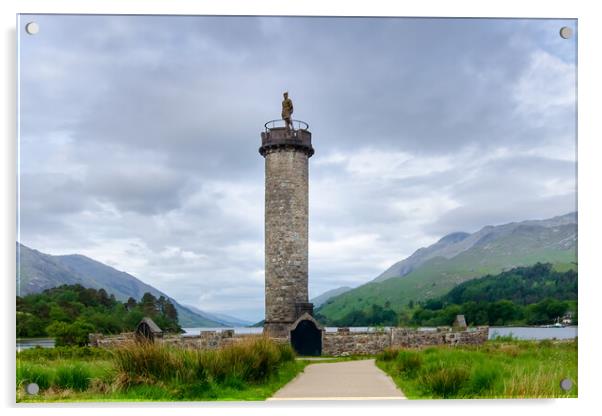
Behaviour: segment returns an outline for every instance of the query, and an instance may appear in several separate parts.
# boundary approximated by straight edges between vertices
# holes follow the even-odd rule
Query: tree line
[[[419,303],[408,322],[410,325],[433,326],[450,324],[457,314],[464,314],[468,325],[499,325],[520,324],[535,325],[550,324],[568,312],[572,313],[574,324],[577,319],[577,298],[578,276],[574,269],[563,272],[556,271],[551,264],[538,263],[532,266],[514,268],[496,275],[491,275],[459,284],[444,296]]]
[[[178,323],[177,311],[169,299],[163,296],[157,298],[147,291],[138,302],[131,297],[125,302],[121,302],[103,289],[86,288],[76,283],[76,285],[65,285],[45,290],[40,293],[27,295],[23,297],[17,296],[17,313],[16,328],[18,337],[54,337],[57,345],[83,345],[87,343],[89,333],[113,334],[133,330],[143,317],[151,317],[165,332],[181,332],[182,330]]]
[[[320,314],[318,308],[316,318],[325,325],[340,326],[396,326],[436,326],[451,325],[458,314],[464,314],[468,325],[507,325],[514,324],[539,325],[552,323],[559,317],[571,311],[573,323],[577,324],[577,298],[578,276],[576,270],[556,271],[551,264],[538,263],[531,266],[514,268],[496,275],[489,275],[461,283],[441,297],[416,302],[410,301],[406,307],[398,311],[393,310],[387,302],[383,306],[374,304],[364,310],[353,310],[340,319],[332,320]]]

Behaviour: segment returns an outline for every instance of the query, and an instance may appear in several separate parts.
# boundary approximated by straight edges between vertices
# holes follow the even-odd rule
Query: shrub
[[[174,379],[179,383],[185,383],[187,384],[197,382],[195,383],[203,384],[207,382],[207,373],[205,368],[201,364],[199,357],[199,351],[188,349],[175,351],[170,351],[171,368],[172,366]]]
[[[247,381],[261,381],[266,379],[277,370],[280,363],[283,362],[281,351],[285,351],[287,359],[291,358],[291,351],[287,351],[285,347],[280,347],[269,339],[263,338],[246,340],[217,351],[209,351],[204,353],[204,366],[208,369],[210,377],[222,383],[227,377],[232,377]]]
[[[88,341],[88,334],[94,332],[94,327],[89,323],[81,320],[77,320],[71,324],[66,322],[56,321],[52,322],[46,329],[46,332],[51,336],[55,338],[55,342],[57,346],[75,345],[84,346]]]
[[[32,365],[28,363],[22,363],[18,362],[16,374],[17,386],[25,386],[30,383],[35,383],[39,386],[40,390],[44,390],[51,386],[52,378],[52,371],[38,365]]]
[[[397,356],[399,350],[391,348],[387,348],[380,353],[378,354],[377,359],[381,361],[390,361],[394,360]]]
[[[205,351],[204,353],[199,355],[198,368],[202,369],[202,371],[211,381],[220,382],[224,380],[228,373],[225,364],[225,360],[223,355],[218,353],[218,351]]]
[[[468,388],[468,393],[480,394],[487,391],[492,389],[496,381],[500,378],[500,374],[498,369],[490,365],[483,364],[474,368],[470,376],[470,380]]]
[[[53,348],[43,348],[37,345],[36,347],[23,350],[17,353],[17,359],[20,360],[35,361],[64,359],[77,358],[84,358],[88,359],[97,358],[111,358],[111,352],[107,350],[100,348],[85,346],[86,347],[68,346],[57,346]]]
[[[291,362],[295,360],[295,353],[291,345],[287,343],[285,344],[278,344],[278,349],[279,347],[281,360],[282,363]]]
[[[80,364],[66,364],[58,367],[56,371],[55,384],[57,387],[79,391],[84,391],[89,387],[91,379],[91,373],[88,368]]]
[[[115,350],[114,355],[115,367],[122,377],[122,382],[127,385],[140,383],[148,380],[155,381],[176,376],[176,372],[173,365],[174,363],[168,349],[151,343],[132,343]]]
[[[279,345],[268,339],[262,337],[248,339],[217,350],[203,350],[172,348],[151,343],[133,344],[115,350],[114,355],[115,366],[118,373],[118,386],[127,387],[142,383],[167,382],[194,385],[197,390],[205,387],[212,382],[238,388],[249,382],[259,382],[267,379],[277,372],[281,364],[294,360],[295,355],[290,345]]]
[[[467,368],[459,366],[450,366],[452,367],[425,368],[421,375],[421,384],[429,391],[440,397],[447,398],[454,396],[464,387],[470,376],[470,373]]]
[[[406,351],[402,350],[398,352],[396,359],[396,365],[398,372],[407,375],[413,375],[422,367],[423,359],[419,352],[411,351]]]
[[[247,371],[244,378],[253,381],[261,381],[266,379],[272,374],[276,372],[281,361],[281,357],[280,348],[273,342],[266,338],[262,338],[259,340],[245,346],[245,351],[247,354],[243,356],[250,371]]]

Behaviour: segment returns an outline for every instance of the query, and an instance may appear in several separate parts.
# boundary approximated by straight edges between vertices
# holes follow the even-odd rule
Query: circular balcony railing
[[[286,124],[285,120],[281,119],[278,119],[269,121],[264,125],[266,132],[270,131],[271,129],[280,128],[286,128]],[[299,120],[295,120],[291,120],[293,130],[309,130],[309,126],[306,122]]]
[[[311,134],[308,123],[298,120],[291,120],[292,128],[287,130],[285,121],[281,119],[268,121],[264,126],[266,130],[261,133],[262,144],[259,151],[264,157],[270,149],[292,148],[299,149],[307,153],[308,157],[312,156],[314,152],[311,142]]]

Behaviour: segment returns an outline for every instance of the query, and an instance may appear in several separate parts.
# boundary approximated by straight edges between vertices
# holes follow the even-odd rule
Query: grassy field
[[[431,347],[421,350],[387,350],[377,357],[377,365],[391,376],[409,399],[450,398],[546,398],[577,397],[577,341],[519,341],[502,338],[479,346],[445,347]],[[565,391],[560,388],[560,381],[568,377],[573,383],[572,390]]]
[[[265,400],[300,373],[311,362],[296,360],[290,345],[278,345],[266,339],[257,338],[217,351],[205,351],[178,349],[148,345],[144,346],[134,345],[114,351],[91,348],[76,348],[30,349],[17,354],[17,402],[130,401],[166,401]],[[449,398],[538,398],[577,397],[577,341],[517,341],[510,338],[499,338],[479,346],[431,347],[420,350],[387,350],[377,356],[376,364],[390,375],[409,399]],[[32,396],[25,393],[25,386],[33,381],[39,385],[40,393]],[[567,392],[560,388],[560,381],[566,377],[573,381],[573,388]],[[330,360],[319,362],[334,362],[365,358],[355,356],[351,357],[334,357]]]
[[[17,402],[123,401],[199,401],[222,400],[264,400],[295,377],[307,365],[308,361],[297,361],[290,346],[276,344],[266,339],[258,337],[220,350],[208,351],[178,349],[151,345],[132,345],[112,351],[90,348],[29,349],[17,354]],[[33,381],[41,387],[38,395],[28,395],[25,391],[25,386]]]

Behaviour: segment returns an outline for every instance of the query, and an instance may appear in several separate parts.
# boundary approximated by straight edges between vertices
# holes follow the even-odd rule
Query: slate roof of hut
[[[163,333],[162,329],[150,318],[148,317],[144,317],[140,322],[138,325],[139,328],[141,324],[146,323],[149,327],[152,333]]]

